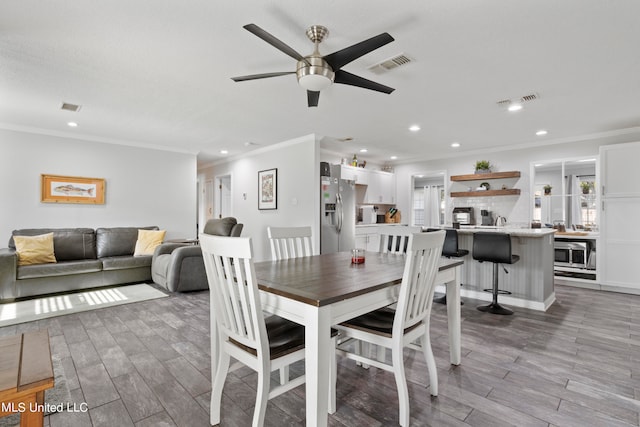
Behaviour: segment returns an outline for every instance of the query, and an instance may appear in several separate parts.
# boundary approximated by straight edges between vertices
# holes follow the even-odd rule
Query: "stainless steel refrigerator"
[[[326,163],[321,166],[321,201],[320,252],[323,254],[350,250],[355,248],[355,224],[356,220],[355,187],[354,182],[340,179],[340,165],[327,165]]]

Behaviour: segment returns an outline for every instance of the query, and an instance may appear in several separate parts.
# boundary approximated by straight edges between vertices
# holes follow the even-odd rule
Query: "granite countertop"
[[[381,223],[367,224],[363,224],[357,223],[355,228],[368,227],[388,226],[408,226],[408,224],[398,223]]]
[[[507,233],[513,236],[522,237],[533,237],[531,238],[542,237],[554,234],[557,230],[550,228],[541,228],[537,229],[512,227],[506,226],[501,227],[483,226],[461,226],[457,233],[462,234],[471,234],[478,231],[484,232]]]

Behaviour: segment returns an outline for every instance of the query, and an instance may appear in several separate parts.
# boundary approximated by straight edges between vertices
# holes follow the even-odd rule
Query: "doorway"
[[[446,203],[445,192],[445,171],[434,172],[412,175],[412,225],[416,226],[433,227],[437,227],[445,224]]]
[[[232,191],[231,186],[232,184],[231,175],[225,175],[216,177],[215,194],[215,200],[214,204],[215,208],[215,213],[213,217],[220,218],[232,216]]]

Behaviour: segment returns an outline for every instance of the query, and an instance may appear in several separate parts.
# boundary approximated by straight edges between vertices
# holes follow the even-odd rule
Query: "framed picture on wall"
[[[105,204],[105,180],[100,178],[75,177],[41,174],[41,202],[46,203],[63,203],[86,204]]]
[[[258,206],[259,210],[277,209],[277,168],[257,172],[258,174],[259,187]]]

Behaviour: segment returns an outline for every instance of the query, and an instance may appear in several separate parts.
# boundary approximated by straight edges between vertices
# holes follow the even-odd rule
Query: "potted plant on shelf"
[[[580,184],[581,189],[583,194],[589,194],[590,190],[591,189],[593,185],[591,182],[585,181],[581,181]]]
[[[476,174],[480,174],[491,173],[491,167],[492,167],[489,161],[485,160],[480,160],[475,162],[475,172]]]
[[[550,195],[551,193],[552,186],[547,184],[543,187],[545,196],[546,195]]]

